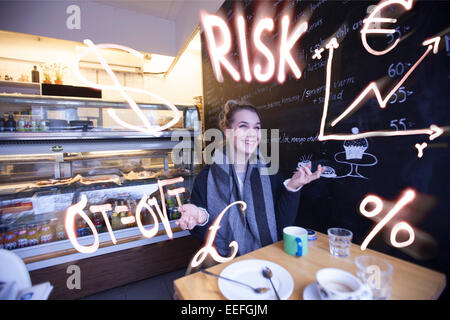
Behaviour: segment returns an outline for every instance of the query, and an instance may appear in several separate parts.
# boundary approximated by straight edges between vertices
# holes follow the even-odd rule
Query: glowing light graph
[[[165,99],[157,95],[146,90],[135,88],[122,86],[114,73],[102,56],[99,49],[116,49],[124,51],[143,59],[144,58],[143,54],[131,48],[115,44],[94,44],[91,40],[87,39],[83,42],[88,46],[88,50],[79,55],[75,60],[73,66],[73,71],[76,77],[83,83],[90,87],[102,90],[111,90],[118,91],[127,102],[145,127],[143,127],[130,124],[120,118],[112,108],[107,109],[108,114],[121,126],[128,129],[145,133],[152,135],[158,135],[160,131],[166,130],[176,124],[180,118],[180,113],[174,105]],[[162,126],[152,125],[145,114],[127,92],[127,91],[144,94],[162,102],[165,105],[173,112],[173,118],[169,122]],[[91,82],[82,76],[80,71],[79,64],[80,60],[90,52],[94,53],[96,57],[112,80],[114,84],[114,86],[102,85]]]
[[[396,131],[374,131],[355,134],[333,134],[325,135],[324,132],[328,110],[330,94],[331,72],[334,50],[338,48],[338,44],[336,38],[332,38],[326,45],[325,48],[329,50],[326,72],[325,96],[321,121],[318,138],[319,141],[330,140],[353,140],[378,136],[395,136],[418,135],[429,135],[429,140],[434,140],[443,133],[443,129],[433,124],[429,127],[431,128]],[[437,52],[437,47],[441,38],[438,37],[423,41],[423,45],[427,45],[428,47],[426,51],[422,56],[401,79],[390,93],[383,99],[377,85],[373,82],[366,87],[363,91],[345,111],[332,122],[332,126],[335,125],[344,118],[354,109],[355,109],[368,94],[369,92],[373,91],[381,108],[384,108],[391,97],[396,91],[430,52]]]
[[[411,189],[407,189],[402,196],[390,211],[386,215],[383,219],[382,218],[364,240],[361,246],[361,250],[365,250],[370,242],[380,230],[382,230],[388,222],[392,220],[395,215],[399,213],[400,210],[415,199],[415,192]],[[402,248],[410,245],[414,242],[415,236],[413,228],[405,221],[402,221],[395,224],[391,232],[390,237],[391,244],[395,247]],[[370,195],[365,197],[361,203],[359,209],[362,215],[370,218],[379,214],[383,209],[383,201],[378,196]],[[409,239],[403,242],[398,242],[396,239],[397,234],[402,230],[407,231],[409,235]],[[369,211],[365,208],[370,204],[373,204],[373,209]]]
[[[343,119],[354,109],[358,106],[361,102],[370,92],[374,93],[380,108],[385,108],[392,96],[402,85],[411,74],[423,60],[430,52],[437,52],[437,48],[440,41],[440,37],[436,37],[423,42],[423,45],[427,45],[427,49],[423,55],[419,59],[405,74],[401,79],[394,87],[385,97],[383,100],[379,88],[375,82],[371,82],[362,92],[352,103],[341,115],[331,122],[331,126],[334,126]]]

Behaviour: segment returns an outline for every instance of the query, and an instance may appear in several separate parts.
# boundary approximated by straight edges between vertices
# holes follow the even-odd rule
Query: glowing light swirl
[[[108,114],[121,126],[128,129],[154,135],[159,135],[160,131],[166,130],[176,124],[179,120],[181,116],[179,110],[171,103],[165,99],[157,95],[146,90],[135,88],[122,86],[113,71],[103,58],[98,49],[116,49],[124,51],[143,59],[145,57],[141,53],[131,48],[125,46],[114,44],[99,44],[95,45],[91,40],[87,39],[83,42],[90,48],[76,57],[73,66],[73,71],[76,77],[87,86],[101,90],[113,90],[118,91],[127,102],[131,108],[142,122],[144,124],[144,128],[127,123],[118,117],[115,110],[111,108],[107,109]],[[170,109],[173,111],[174,115],[173,119],[163,126],[154,126],[150,124],[147,118],[135,101],[128,95],[127,91],[134,92],[147,95],[160,101]],[[88,80],[81,75],[79,64],[82,58],[89,52],[94,53],[98,60],[115,85],[112,86],[96,84]]]

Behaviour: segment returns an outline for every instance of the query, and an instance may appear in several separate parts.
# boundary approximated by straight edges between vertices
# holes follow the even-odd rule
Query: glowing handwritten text
[[[135,216],[126,217],[122,218],[122,223],[127,224],[136,222],[139,229],[143,236],[147,238],[151,238],[157,235],[159,230],[159,225],[156,213],[153,209],[156,210],[160,220],[162,222],[167,235],[171,239],[173,239],[173,233],[170,224],[165,203],[165,199],[163,187],[179,183],[184,181],[183,176],[171,179],[163,180],[158,180],[158,185],[161,197],[162,210],[154,196],[150,200],[146,194],[143,195],[136,208]],[[82,194],[79,202],[69,207],[66,214],[65,223],[66,232],[70,241],[76,250],[82,253],[92,253],[98,250],[99,246],[99,238],[98,233],[93,223],[84,211],[84,209],[88,203],[86,195]],[[237,255],[238,245],[236,241],[232,241],[229,246],[234,250],[228,258],[221,257],[213,246],[214,240],[217,232],[220,227],[220,223],[225,212],[232,206],[238,204],[245,210],[246,206],[245,202],[241,201],[236,201],[226,207],[214,221],[209,229],[210,231],[204,246],[197,252],[192,261],[192,267],[196,267],[202,263],[208,254],[217,262],[225,262],[234,258]],[[86,221],[94,237],[94,243],[89,246],[83,246],[78,242],[75,230],[75,218],[77,214]],[[105,204],[101,205],[93,205],[89,207],[89,211],[96,213],[101,212],[111,239],[115,245],[117,242],[108,218],[107,212],[112,210],[111,204]],[[143,224],[141,218],[141,213],[144,208],[148,210],[153,220],[153,224],[150,229],[146,229]],[[182,188],[169,189],[167,194],[176,196],[178,205],[181,206],[179,195],[186,190]]]
[[[230,62],[226,56],[231,50],[232,45],[230,29],[225,21],[218,16],[210,14],[202,10],[200,13],[200,19],[203,27],[208,50],[214,74],[218,82],[224,82],[221,66],[225,69],[235,81],[241,81],[241,74],[234,65]],[[281,19],[280,43],[277,51],[279,60],[277,79],[279,83],[284,83],[286,76],[286,64],[290,69],[298,80],[302,74],[300,69],[292,56],[291,51],[295,44],[307,30],[308,26],[307,22],[298,22],[291,31],[289,30],[290,24],[290,18],[285,14]],[[263,32],[268,31],[273,31],[274,27],[274,19],[265,17],[260,19],[255,23],[252,35],[253,46],[262,54],[267,61],[266,70],[262,72],[263,66],[256,62],[253,69],[253,74],[256,79],[261,82],[266,82],[273,78],[275,74],[275,58],[271,51],[261,39]],[[245,28],[245,20],[242,15],[238,15],[237,19],[238,43],[242,67],[245,81],[250,82],[252,78],[251,73]],[[219,32],[220,37],[215,36],[214,29]],[[220,44],[218,38],[222,40]]]

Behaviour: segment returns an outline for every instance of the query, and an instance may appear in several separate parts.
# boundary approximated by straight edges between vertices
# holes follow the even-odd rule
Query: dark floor
[[[183,269],[178,270],[157,276],[108,290],[89,296],[83,298],[80,300],[172,300],[174,295],[173,283],[176,279],[184,276],[187,269],[183,268]]]

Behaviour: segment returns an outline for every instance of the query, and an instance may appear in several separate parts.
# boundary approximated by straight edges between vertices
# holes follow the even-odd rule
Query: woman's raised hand
[[[194,228],[197,224],[202,224],[206,221],[207,217],[205,212],[196,206],[192,204],[186,204],[177,208],[181,214],[181,218],[174,222],[183,230],[189,229],[190,230]]]
[[[291,178],[287,186],[293,189],[296,189],[313,181],[320,178],[321,174],[325,171],[326,167],[322,167],[321,165],[318,165],[317,169],[314,173],[312,172],[311,171],[311,164],[308,164],[308,165],[298,168]]]

